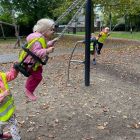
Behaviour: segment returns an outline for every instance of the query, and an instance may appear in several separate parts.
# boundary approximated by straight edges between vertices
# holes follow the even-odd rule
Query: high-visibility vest
[[[31,49],[32,45],[36,42],[40,42],[43,49],[44,47],[44,49],[47,48],[47,44],[45,38],[44,37],[40,37],[38,38],[33,39],[30,43],[27,43],[29,44],[25,47],[28,49]],[[27,53],[28,52],[26,52],[23,50],[22,50],[19,56],[19,60],[20,62],[26,57]],[[36,71],[38,67],[40,64],[41,63],[37,62],[36,63],[33,68],[34,71]]]
[[[11,94],[7,96],[6,96],[2,102],[0,104],[0,121],[4,122],[10,119],[10,118],[14,113],[15,109],[14,100]],[[5,73],[0,72],[0,76],[4,84],[5,90],[9,90],[9,87],[7,82],[6,75]],[[3,91],[4,93],[3,89],[0,89],[1,92],[0,93],[1,95]]]
[[[108,37],[108,33],[101,32],[100,35],[101,33],[101,37],[99,37],[98,42],[100,43],[104,43],[104,42],[107,38]]]
[[[95,46],[93,45],[96,45],[96,41],[97,41],[95,37],[92,37],[90,40],[90,51],[91,53],[94,52]]]
[[[94,50],[94,48],[93,43],[90,43],[90,52],[93,52]]]

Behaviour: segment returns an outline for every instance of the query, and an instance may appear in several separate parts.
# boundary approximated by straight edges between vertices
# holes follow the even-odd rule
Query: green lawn
[[[136,40],[140,40],[140,32],[133,32],[132,34],[129,32],[112,32],[111,35],[111,37],[118,38],[132,39]]]
[[[132,34],[129,32],[111,32],[111,33],[110,37],[113,38],[119,38],[126,39],[139,40],[140,42],[140,32],[133,32]],[[16,42],[16,38],[12,37],[14,38],[8,38],[5,40],[1,38],[0,39],[0,44],[3,43],[7,43],[7,41],[13,43],[11,42]],[[83,35],[86,33],[84,32],[77,32],[76,35]],[[99,32],[95,32],[96,37],[97,36]]]
[[[16,43],[17,39],[16,37],[8,37],[4,40],[3,38],[0,38],[0,44],[6,44],[7,42],[13,44],[11,43]],[[21,44],[24,40],[25,42],[25,38],[24,37],[21,41]]]
[[[111,32],[111,33],[110,37],[115,38],[122,38],[127,39],[140,40],[140,32],[133,32],[132,34],[129,32]],[[86,33],[82,32],[77,32],[78,35],[83,35]],[[95,32],[95,35],[98,35],[98,32]]]
[[[0,39],[0,44],[6,44],[7,42],[10,43],[16,42],[16,39],[14,38],[8,38],[5,40],[1,38]]]

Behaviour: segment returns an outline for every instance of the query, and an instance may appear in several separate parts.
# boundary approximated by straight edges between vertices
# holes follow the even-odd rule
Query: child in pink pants
[[[38,40],[34,42],[31,48],[31,51],[37,56],[41,59],[45,58],[48,54],[53,52],[54,48],[53,46],[54,44],[57,40],[55,37],[55,39],[50,41],[50,40],[54,34],[55,26],[54,21],[50,19],[47,19],[43,18],[45,19],[40,19],[36,24],[33,29],[33,33],[27,36],[27,42],[29,43],[35,39],[40,37],[45,39],[47,48],[43,48],[42,45]],[[37,86],[38,86],[42,79],[42,70],[43,72],[42,66],[40,63],[36,70],[35,70],[32,68],[30,72],[31,75],[28,77],[25,86],[25,93],[28,98],[33,101],[34,101],[38,98],[34,95],[34,92]],[[28,63],[33,63],[34,61],[31,56],[28,56],[25,61],[28,65]]]

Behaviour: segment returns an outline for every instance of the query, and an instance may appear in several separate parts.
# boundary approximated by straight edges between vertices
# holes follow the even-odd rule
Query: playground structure
[[[71,60],[75,49],[76,49],[77,44],[83,42],[81,41],[80,41],[76,43],[71,55],[70,58],[68,66],[68,81],[69,79],[69,73],[70,63],[72,62],[76,62],[81,63],[85,65],[85,86],[89,86],[90,84],[90,43],[91,27],[91,0],[87,0],[85,1],[84,1],[82,5],[79,8],[75,14],[67,25],[59,36],[58,38],[60,38],[65,32],[68,28],[70,24],[74,21],[75,17],[77,16],[84,6],[84,4],[86,8],[85,12],[86,10],[85,19],[85,61]],[[81,1],[76,1],[78,0],[74,1],[70,7],[66,10],[67,11],[63,13],[62,16],[60,16],[56,22],[57,25],[57,22],[65,16],[79,4],[79,2],[83,2]]]
[[[7,25],[13,27],[15,31],[15,35],[17,39],[17,40],[14,46],[15,48],[16,46],[20,47],[21,37],[20,39],[19,32],[19,26],[15,24],[8,23],[6,22],[0,21],[0,25],[2,33],[3,38],[6,39],[5,33],[4,32],[3,25]]]
[[[50,103],[56,109],[52,112],[48,109],[47,111],[42,109],[39,110],[39,115],[32,117],[32,121],[37,120],[37,118],[41,118],[40,122],[36,123],[36,126],[42,124],[42,120],[44,123],[47,118],[47,122],[54,120],[58,118],[59,122],[63,118],[65,120],[69,110],[70,114],[75,108],[77,112],[79,108],[79,103],[83,104],[87,103],[88,107],[91,108],[93,107],[93,103],[102,103],[103,105],[107,102],[110,109],[111,114],[109,113],[105,114],[103,111],[102,118],[100,122],[104,122],[104,116],[107,117],[106,120],[109,120],[114,124],[114,118],[110,119],[109,116],[117,115],[117,119],[120,119],[120,124],[123,124],[119,128],[124,130],[124,124],[126,123],[126,119],[121,119],[120,114],[115,114],[116,112],[115,108],[118,104],[118,102],[113,102],[114,109],[112,107],[112,101],[109,101],[107,97],[117,98],[121,99],[121,94],[124,93],[124,97],[121,101],[125,105],[119,104],[119,110],[121,106],[124,112],[128,104],[127,105],[125,99],[130,97],[134,98],[133,89],[129,91],[128,89],[133,88],[133,84],[129,83],[128,87],[121,86],[128,82],[126,79],[124,83],[121,83],[121,80],[117,83],[114,78],[116,73],[120,76],[124,70],[120,71],[119,70],[123,63],[119,63],[117,65],[118,72],[115,71],[114,65],[117,59],[118,59],[122,56],[123,62],[127,62],[126,58],[130,55],[120,55],[118,53],[114,56],[115,62],[111,59],[111,54],[105,56],[110,58],[107,62],[112,62],[112,64],[105,63],[107,59],[101,56],[101,60],[98,61],[98,65],[95,66],[91,65],[91,71],[90,75],[91,79],[91,84],[88,88],[84,87],[83,68],[84,65],[78,65],[76,64],[72,65],[70,73],[70,84],[66,87],[67,74],[66,76],[67,64],[68,58],[72,49],[65,49],[69,43],[73,44],[74,43],[68,42],[70,39],[76,43],[76,41],[71,39],[71,36],[66,40],[67,37],[61,39],[57,51],[54,52],[53,58],[45,69],[44,75],[45,79],[45,88],[43,84],[41,89],[40,87],[37,92],[37,95],[41,95],[39,93],[47,93],[47,95],[39,97],[39,102],[34,104],[34,109],[33,115],[37,114],[35,111],[44,103]],[[24,101],[26,101],[23,90],[23,84],[25,79],[26,78],[20,75],[16,82],[20,82],[21,83],[14,85],[18,88],[14,91],[16,92],[21,91],[20,94],[15,94],[15,96],[18,100],[17,105],[25,108],[19,110],[18,115],[22,117],[18,118],[22,120],[27,116],[33,111],[33,109],[28,106],[33,104],[28,102],[25,107]],[[66,132],[67,137],[72,135],[75,130],[75,123],[82,131],[75,136],[72,137],[72,139],[81,139],[82,135],[87,133],[83,130],[85,126],[83,123],[82,127],[76,119],[70,121],[68,120],[64,123],[69,123],[69,125],[73,124],[73,128],[69,132],[69,128]],[[91,121],[94,128],[86,127],[87,131],[92,131],[93,129],[97,129],[98,124],[96,123],[97,121],[98,114],[95,114],[95,109],[97,113],[103,108],[96,106],[91,113],[91,111],[81,107],[88,114],[92,115]],[[30,126],[26,125],[20,129],[22,130],[21,136],[25,139],[30,140],[31,135],[33,135],[39,131],[41,133],[43,129],[35,129],[32,133],[28,133],[28,136],[25,135],[28,129],[34,125]],[[62,137],[61,139],[65,139],[63,131],[59,133],[60,129],[64,127],[64,125],[60,123],[59,127],[55,127],[55,139],[60,139],[60,133]],[[76,50],[74,57],[82,60],[84,51],[82,47],[82,51],[80,47]],[[129,105],[139,105],[139,91],[138,88],[135,95],[138,101],[134,102],[129,101]],[[103,136],[99,137],[104,139],[104,131],[98,129],[95,133],[93,134],[97,137],[101,135],[97,132],[101,132]],[[111,133],[110,136],[114,134],[115,135],[116,126],[119,121],[115,122],[116,125],[109,126],[109,128],[114,130],[114,133]],[[103,71],[106,75],[107,71],[112,71],[112,78],[108,82],[109,74],[105,76],[102,72]],[[109,53],[107,49],[115,50],[114,45],[112,45],[111,48],[105,48],[103,53],[107,54]],[[46,131],[46,130],[48,123],[43,124],[43,128],[47,134],[54,131]],[[67,108],[65,102],[70,102],[75,105]],[[62,95],[66,95],[67,99],[62,97],[59,101],[58,99],[58,95]],[[134,59],[129,63],[131,67],[134,66],[130,64],[136,64],[134,60]],[[87,120],[86,124],[89,125],[89,121],[86,115],[83,119]],[[130,124],[133,119],[132,115],[129,122],[129,118],[127,123]],[[77,113],[75,118],[80,118],[81,114]],[[125,128],[125,131],[123,131],[123,134],[127,133],[129,128]],[[130,80],[135,79],[131,77],[130,73],[126,78],[130,78]],[[137,58],[138,64],[139,62],[138,55],[132,55]],[[112,140],[116,138],[111,137],[107,138]],[[66,47],[63,43],[63,41],[66,41]],[[114,85],[116,85],[116,89],[114,92]],[[64,107],[59,108],[62,105],[66,106],[66,108]],[[80,40],[81,37],[77,37],[77,40]],[[24,110],[27,105],[27,112]],[[14,49],[17,53],[18,53],[18,49]],[[73,45],[69,45],[68,47],[73,47]],[[70,52],[66,54],[65,50]],[[9,68],[9,62],[6,67]],[[58,111],[59,111],[56,115],[52,116]],[[28,124],[30,120],[24,123]],[[109,64],[110,67],[106,70]],[[50,130],[53,127],[49,126]],[[134,111],[137,113],[138,109]],[[124,43],[119,47],[121,48]],[[131,113],[135,116],[134,112]],[[61,45],[64,45],[61,49]],[[49,88],[52,86],[53,84],[53,88]],[[76,102],[76,105],[72,102]],[[61,114],[58,117],[58,113]],[[44,120],[43,120],[44,116],[46,116]],[[130,129],[129,131],[130,133],[132,129]],[[54,98],[56,100],[51,100]],[[130,139],[132,137],[130,134]],[[135,71],[132,72],[135,74]],[[106,84],[110,84],[109,86]],[[49,89],[49,91],[45,90]],[[120,92],[121,88],[122,92]],[[72,95],[72,99],[70,98]],[[50,113],[48,116],[48,112]],[[120,135],[122,134],[120,131]],[[40,136],[39,134],[36,136]],[[117,84],[120,83],[120,85]]]
[[[65,27],[61,33],[57,38],[58,41],[64,34],[68,28],[72,23],[75,19],[75,18],[79,13],[85,5],[86,3],[86,7],[85,24],[86,29],[85,34],[85,61],[81,63],[85,64],[85,86],[89,86],[90,84],[90,42],[91,26],[91,0],[85,0],[83,3],[83,0],[79,1],[80,0],[75,0],[69,8],[55,21],[55,24],[58,25],[60,20],[61,20],[67,15],[75,8],[79,9],[77,11],[72,18]],[[30,75],[29,72],[26,71],[26,67],[24,63],[24,61],[28,55],[31,55],[35,61],[35,62],[39,62],[44,65],[47,63],[48,57],[46,58],[45,63],[43,62],[35,55],[28,49],[26,48],[27,44],[27,43],[23,45],[22,48],[27,54],[23,60],[19,63],[15,65],[15,68],[21,72],[24,76],[28,77]],[[30,46],[32,45],[41,38],[41,37],[36,40]],[[16,33],[18,33],[17,30],[16,25],[15,28]],[[82,3],[80,6],[79,3],[82,2]],[[69,66],[71,61],[71,59],[69,62]],[[74,51],[76,49],[72,50]],[[77,60],[74,61],[77,62]],[[33,64],[32,68],[34,66]],[[30,48],[29,46],[28,48]],[[72,53],[73,55],[73,51]],[[72,55],[71,56],[72,58]],[[69,76],[69,73],[68,74]]]
[[[21,127],[21,133],[22,139],[28,140],[33,139],[54,139],[58,140],[67,139],[77,139],[81,140],[96,139],[94,140],[103,139],[113,140],[118,139],[139,139],[139,126],[140,128],[139,119],[139,90],[139,84],[140,80],[139,69],[139,52],[135,47],[130,50],[129,51],[130,47],[125,47],[123,40],[119,40],[116,42],[116,46],[113,44],[111,39],[110,45],[110,50],[106,50],[99,60],[97,66],[91,66],[91,86],[87,88],[80,85],[79,84],[83,83],[83,67],[77,67],[71,70],[71,75],[72,83],[69,87],[65,85],[66,76],[65,69],[68,66],[66,61],[69,53],[61,52],[60,56],[54,54],[53,58],[47,67],[47,71],[43,75],[45,78],[42,84],[42,88],[38,88],[37,94],[40,95],[37,103],[26,102],[26,98],[24,97],[23,86],[24,80],[25,80],[23,76],[19,75],[19,79],[12,84],[13,87],[17,87],[12,89],[15,97],[17,106],[17,111],[18,121]],[[81,63],[84,67],[85,63],[85,60],[83,61],[72,60],[73,54],[78,44],[83,43],[83,41],[77,41],[77,42],[73,39],[75,45],[70,56],[69,64],[72,62]],[[63,45],[68,48],[68,43],[73,47],[69,41],[69,40],[63,39],[59,41],[65,41],[60,44],[60,46]],[[122,44],[120,52],[118,49],[113,51],[113,48]],[[79,57],[78,58],[82,59],[84,51],[82,49],[82,54],[78,52]],[[126,44],[126,46],[130,45],[131,41]],[[61,48],[60,51],[65,51],[65,49]],[[9,63],[6,68],[9,69]],[[5,66],[1,65],[1,69]],[[15,48],[14,51],[18,51]],[[79,38],[76,40],[80,40]]]
[[[91,0],[75,0],[65,12],[61,15],[60,16],[55,22],[56,25],[59,25],[59,22],[71,12],[72,10],[77,9],[77,10],[72,18],[65,27],[62,31],[58,36],[57,38],[58,40],[63,36],[70,26],[75,19],[81,11],[85,5],[86,12],[85,17],[85,51],[85,60],[83,61],[75,60],[71,60],[74,52],[76,48],[77,44],[82,43],[82,41],[80,41],[76,42],[76,44],[71,54],[68,66],[68,81],[69,79],[69,73],[70,63],[73,62],[77,62],[85,65],[85,85],[88,86],[90,85],[90,43],[91,25]],[[17,38],[17,40],[15,44],[15,48],[17,44],[19,47],[20,45],[20,39],[21,41],[19,34],[19,28],[16,24],[12,24],[6,23],[1,21],[0,24],[1,24],[1,28],[3,35],[3,37],[5,37],[3,27],[2,29],[2,24],[10,25],[11,26],[15,28],[15,34]],[[34,58],[36,62],[39,62],[44,65],[47,63],[48,58],[46,58],[45,63],[43,62],[37,57],[33,54],[32,54],[30,50],[26,48],[27,43],[26,45],[26,43],[22,45],[22,49],[27,53],[27,56],[30,55]],[[24,75],[28,77],[29,75],[29,73],[25,70],[23,65],[25,58],[24,60],[20,62],[18,66],[16,66],[19,71]],[[40,39],[39,37],[36,41]]]

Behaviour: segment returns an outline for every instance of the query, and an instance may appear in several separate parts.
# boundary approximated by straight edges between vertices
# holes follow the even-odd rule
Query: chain
[[[75,19],[76,17],[80,12],[84,6],[86,2],[86,0],[84,2],[80,7],[72,18],[69,22],[65,27],[61,33],[57,38],[60,39],[64,34],[68,28]]]
[[[59,21],[60,21],[68,14],[81,2],[83,1],[81,0],[82,1],[78,0],[75,0],[67,10],[59,17],[58,18],[55,22],[57,25]]]

